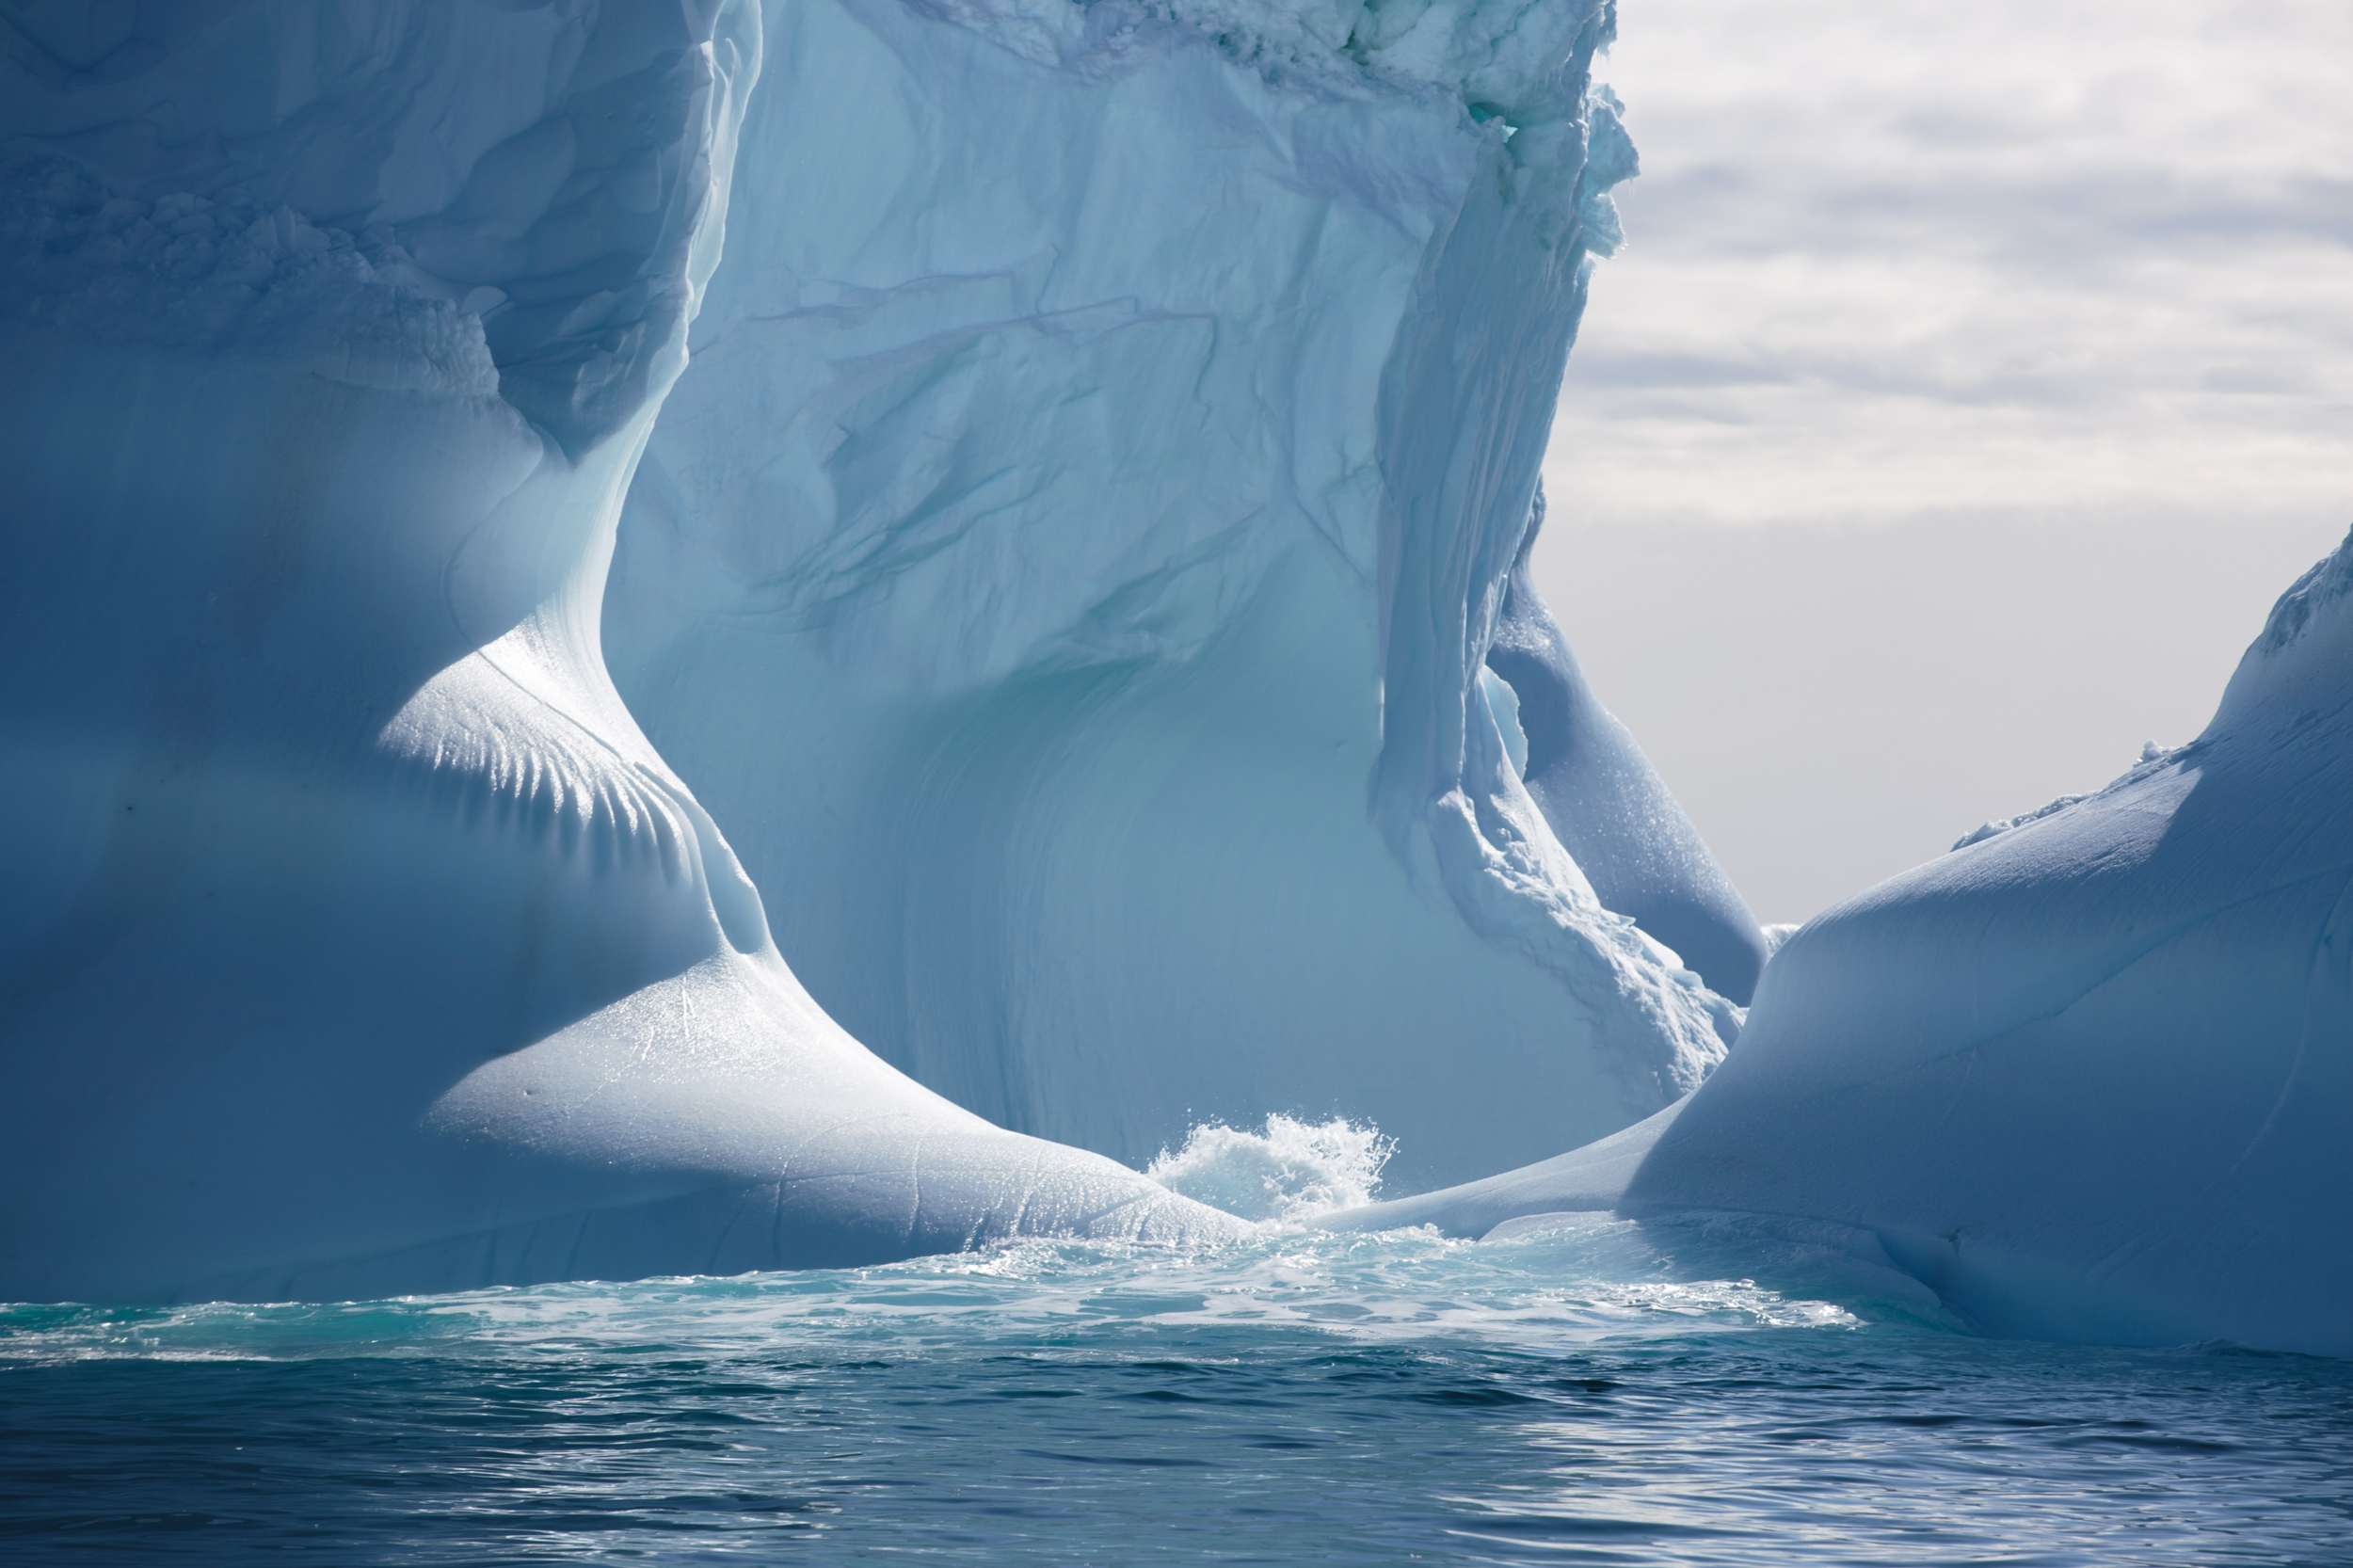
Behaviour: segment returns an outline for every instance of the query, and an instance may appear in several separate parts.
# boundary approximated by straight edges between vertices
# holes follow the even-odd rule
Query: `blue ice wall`
[[[630,494],[606,605],[605,648],[629,705],[726,828],[764,896],[784,954],[830,1013],[895,1065],[993,1121],[1141,1164],[1206,1117],[1254,1124],[1270,1112],[1368,1117],[1399,1141],[1391,1181],[1425,1185],[1622,1127],[1684,1093],[1721,1057],[1731,1009],[1600,903],[1517,780],[1478,681],[1525,522],[1593,245],[1615,239],[1605,187],[1632,159],[1589,70],[1611,13],[1582,3],[1506,16],[1471,6],[1339,12],[1249,6],[1159,20],[1122,8],[917,8],[888,0],[810,0],[769,8],[772,63],[746,121],[727,245],[682,376]]]

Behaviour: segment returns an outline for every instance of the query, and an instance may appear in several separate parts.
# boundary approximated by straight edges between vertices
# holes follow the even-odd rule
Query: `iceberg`
[[[1201,1123],[1391,1127],[1405,1180],[1435,1181],[1625,1125],[1689,1091],[1721,1058],[1740,1012],[1624,907],[1596,892],[1529,790],[1559,692],[1530,676],[1531,732],[1490,647],[1541,606],[1516,587],[1552,398],[1632,151],[1589,66],[1614,22],[1600,0],[1546,8],[904,4],[401,3],[320,8],[230,0],[188,9],[24,5],[0,24],[0,302],[10,610],[0,629],[0,822],[12,875],[0,912],[0,1298],[358,1296],[551,1279],[856,1263],[1032,1234],[1201,1243],[1242,1227],[1134,1169]]]
[[[1633,151],[1591,63],[1615,24],[1609,5],[853,0],[214,4],[193,8],[17,5],[0,25],[0,457],[8,565],[0,665],[0,1299],[359,1297],[549,1280],[865,1263],[1038,1234],[1200,1246],[1263,1218],[1493,1234],[1546,1212],[1736,1210],[1900,1267],[1988,1333],[2141,1343],[2212,1337],[2353,1355],[2353,1261],[2333,1211],[2353,1159],[2353,539],[2283,597],[2203,733],[2095,792],[1984,825],[1948,855],[1786,934],[1758,925],[1634,741],[1593,695],[1529,572],[1553,398]],[[1363,1205],[1380,1175],[1421,1196]]]
[[[544,1280],[855,1264],[1037,1235],[1201,1246],[1352,1203],[1333,1223],[1493,1234],[1544,1213],[1729,1211],[1849,1244],[1989,1333],[2127,1343],[2207,1338],[2353,1355],[2353,1258],[2331,1211],[2353,1158],[2353,539],[2282,597],[2204,732],[2093,792],[2005,819],[1791,934],[1763,932],[1633,739],[1593,693],[1529,572],[1553,398],[1633,151],[1592,68],[1611,8],[984,0],[283,6],[225,0],[200,8],[14,7],[0,75],[0,301],[8,611],[1,618],[0,1298],[372,1296]],[[1422,1195],[1363,1204],[1378,1177]]]
[[[1396,1139],[1391,1181],[1431,1186],[1615,1130],[1686,1094],[1721,1059],[1760,949],[1754,923],[1622,729],[1589,696],[1523,569],[1540,460],[1593,258],[1617,243],[1608,187],[1634,171],[1633,150],[1589,67],[1615,22],[1609,6],[801,2],[768,9],[768,66],[745,118],[724,254],[624,509],[605,604],[604,650],[630,711],[719,822],[766,900],[779,949],[823,1007],[888,1062],[990,1121],[1141,1165],[1196,1124],[1348,1116]],[[1518,681],[1526,723],[1523,781],[1502,715]]]
[[[0,921],[0,1299],[368,1296],[536,1280],[870,1261],[1037,1232],[1119,1239],[1217,1239],[1240,1224],[1098,1157],[993,1128],[874,1059],[807,997],[771,941],[761,899],[709,814],[648,744],[605,675],[599,625],[616,518],[717,260],[743,111],[762,56],[756,8],[622,3],[10,8],[0,79],[0,347],[8,600],[0,621],[0,836],[9,871]]]
[[[1351,1203],[1331,1224],[1503,1234],[1543,1213],[1735,1211],[1903,1270],[1988,1333],[2130,1343],[2210,1338],[2353,1355],[2353,1258],[2333,1211],[2353,1162],[2353,539],[2282,598],[2204,732],[2096,792],[2003,820],[1791,934],[1762,931],[1634,741],[1593,693],[1529,572],[1553,398],[1633,151],[1591,65],[1615,24],[1609,5],[849,0],[214,4],[192,8],[17,5],[0,25],[0,457],[8,568],[0,633],[0,1299],[118,1301],[385,1295],[559,1279],[858,1264],[1037,1235],[1200,1246]],[[1381,1176],[1422,1195],[1366,1205]]]
[[[1978,1329],[2016,1336],[2127,1344],[2223,1339],[2314,1354],[2353,1355],[2353,1261],[2340,1209],[2353,1178],[2353,537],[2288,589],[2237,668],[2209,726],[2186,746],[2156,748],[2109,786],[1970,834],[1951,854],[1831,909],[1771,957],[1737,1050],[1689,1099],[1610,1139],[1503,1176],[1334,1218],[1341,1225],[1433,1224],[1466,1235],[1541,1211],[1723,1209],[1847,1226],[1857,1246],[1905,1269]]]

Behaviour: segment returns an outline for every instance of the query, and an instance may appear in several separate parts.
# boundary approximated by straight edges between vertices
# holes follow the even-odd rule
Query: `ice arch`
[[[1598,899],[1515,775],[1479,682],[1529,506],[1591,252],[1615,242],[1606,187],[1632,171],[1632,152],[1588,68],[1613,23],[1608,6],[1146,6],[801,0],[769,7],[770,64],[746,122],[725,258],[626,510],[607,604],[606,650],[630,706],[722,822],[769,901],[780,946],[826,1008],[899,1067],[1000,1123],[1140,1162],[1201,1117],[1336,1110],[1371,1117],[1401,1142],[1393,1180],[1445,1181],[1622,1127],[1682,1095],[1720,1058],[1736,1012]]]
[[[598,622],[615,517],[716,256],[737,124],[760,54],[758,10],[729,2],[213,4],[12,7],[0,28],[0,350],[8,571],[0,654],[0,1299],[372,1294],[535,1279],[857,1261],[1037,1229],[1111,1236],[1225,1235],[1231,1224],[1099,1159],[994,1129],[875,1061],[808,1000],[770,943],[760,900],[712,821],[642,737],[604,676]]]
[[[1430,1223],[1474,1235],[1515,1215],[1571,1208],[1718,1208],[1833,1223],[1855,1247],[1914,1274],[1974,1324],[1998,1335],[2157,1344],[2216,1338],[2335,1356],[2353,1353],[2353,1256],[2342,1212],[2353,1174],[2353,538],[2287,591],[2236,670],[2211,725],[2189,745],[2153,755],[2105,789],[1986,834],[1817,918],[1773,955],[1738,1046],[1701,1091],[1643,1127],[1537,1166],[1353,1216],[1361,1225]]]

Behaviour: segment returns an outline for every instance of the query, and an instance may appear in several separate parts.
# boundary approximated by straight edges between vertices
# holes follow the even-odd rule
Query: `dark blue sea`
[[[1513,1242],[1289,1233],[1200,1256],[1050,1243],[851,1272],[542,1288],[339,1305],[0,1308],[0,1562],[15,1564],[1037,1563],[1922,1564],[2353,1564],[2353,1365],[2215,1344],[2129,1351],[1985,1340],[1811,1256],[1694,1221],[1644,1226],[1599,1218]]]

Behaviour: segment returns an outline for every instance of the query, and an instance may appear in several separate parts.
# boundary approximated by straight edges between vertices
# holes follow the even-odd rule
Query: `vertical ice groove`
[[[1545,518],[1541,490],[1526,536],[1518,548],[1483,663],[1512,684],[1526,747],[1524,788],[1562,846],[1576,861],[1600,902],[1674,952],[1717,992],[1740,1006],[1749,1001],[1767,952],[1758,924],[1630,733],[1600,702],[1582,674],[1566,638],[1535,587],[1529,558]]]

